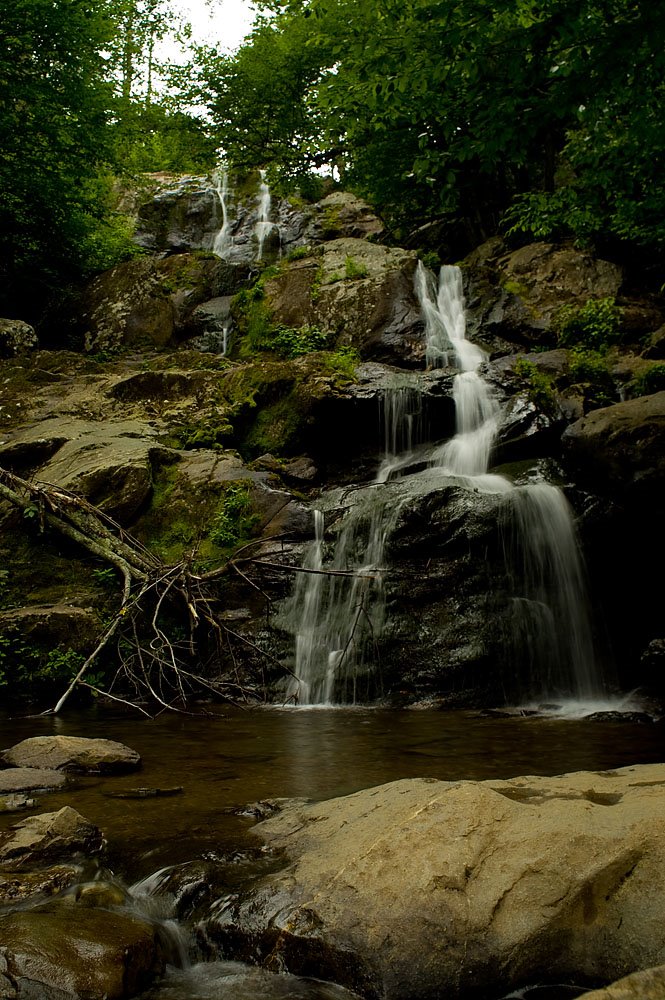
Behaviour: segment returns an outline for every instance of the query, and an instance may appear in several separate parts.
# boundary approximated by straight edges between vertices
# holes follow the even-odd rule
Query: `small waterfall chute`
[[[227,258],[231,253],[233,246],[232,223],[229,208],[230,195],[228,171],[223,167],[213,174],[213,179],[222,214],[222,224],[214,240],[212,249],[215,254],[222,258]]]
[[[266,239],[274,228],[274,224],[270,220],[272,201],[270,190],[267,180],[267,173],[263,168],[260,172],[259,192],[257,198],[257,218],[254,229],[254,233],[257,244],[257,260],[262,261],[264,254],[264,247]]]

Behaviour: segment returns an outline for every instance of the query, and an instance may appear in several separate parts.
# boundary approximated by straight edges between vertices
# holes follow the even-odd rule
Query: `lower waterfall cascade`
[[[501,406],[479,370],[489,355],[467,339],[461,269],[447,264],[441,268],[439,280],[419,262],[414,282],[425,325],[427,366],[447,367],[451,358],[457,370],[453,385],[456,421],[454,437],[430,448],[426,472],[409,471],[414,451],[427,441],[419,390],[398,383],[386,392],[382,407],[384,452],[373,484],[354,489],[354,504],[339,533],[331,561],[325,562],[325,509],[315,510],[315,537],[306,554],[303,567],[316,572],[299,574],[291,603],[291,623],[296,636],[294,673],[287,688],[286,700],[301,705],[353,704],[380,695],[380,673],[376,670],[378,645],[385,622],[384,552],[403,502],[382,491],[386,483],[424,475],[446,477],[471,491],[503,494],[499,527],[506,576],[511,586],[508,620],[502,621],[507,675],[506,698],[534,705],[551,702],[606,704],[608,691],[594,649],[584,568],[576,537],[572,510],[560,489],[545,482],[516,487],[505,477],[489,473],[490,456],[501,422]]]

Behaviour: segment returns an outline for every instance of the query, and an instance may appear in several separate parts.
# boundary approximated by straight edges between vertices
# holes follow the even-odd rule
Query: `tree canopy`
[[[241,166],[271,164],[276,175],[295,178],[316,164],[336,164],[347,182],[369,198],[400,227],[434,217],[466,217],[480,236],[495,231],[506,210],[510,225],[539,236],[572,233],[583,238],[626,239],[651,246],[665,243],[663,184],[665,21],[657,6],[638,0],[309,0],[275,0],[272,21],[261,23],[234,58],[209,56],[203,67],[211,116],[231,160]]]

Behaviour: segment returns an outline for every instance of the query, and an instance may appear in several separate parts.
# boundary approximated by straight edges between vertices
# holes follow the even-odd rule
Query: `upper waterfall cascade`
[[[223,166],[212,177],[221,215],[221,225],[212,242],[212,250],[218,256],[226,260],[233,261],[263,260],[266,249],[266,240],[275,231],[279,236],[279,225],[271,220],[272,210],[272,198],[265,169],[259,172],[258,190],[250,210],[244,198],[239,198],[230,185],[228,171]]]
[[[504,494],[500,527],[505,559],[505,573],[513,591],[505,645],[515,679],[511,692],[534,702],[557,700],[591,701],[605,696],[605,686],[594,654],[583,563],[579,552],[571,509],[559,488],[545,483],[516,487],[505,477],[488,474],[491,452],[500,425],[501,408],[480,370],[488,355],[466,338],[462,276],[458,267],[443,266],[438,281],[419,263],[414,284],[424,318],[428,366],[457,368],[453,389],[456,417],[456,434],[430,451],[428,471],[408,473],[413,451],[426,440],[421,401],[414,386],[398,385],[386,394],[383,405],[384,452],[374,484],[357,490],[358,501],[339,532],[331,563],[325,563],[324,513],[316,511],[316,536],[306,556],[305,566],[318,572],[300,577],[293,600],[296,638],[296,664],[286,697],[301,704],[353,703],[359,696],[359,677],[367,691],[385,615],[384,567],[386,543],[398,517],[401,504],[382,492],[386,483],[405,475],[404,483],[422,475],[451,477],[471,490]]]

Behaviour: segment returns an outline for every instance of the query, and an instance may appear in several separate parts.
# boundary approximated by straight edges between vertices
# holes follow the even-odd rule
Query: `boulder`
[[[133,240],[141,247],[153,253],[165,252],[182,253],[198,249],[210,249],[222,224],[220,201],[214,185],[208,177],[186,176],[177,176],[166,174],[147,175],[153,190],[135,200],[136,226]]]
[[[81,652],[89,650],[100,633],[100,620],[92,609],[62,604],[53,605],[31,605],[0,612],[0,634],[9,634],[20,635],[21,639],[35,646],[52,649],[60,648]]]
[[[0,771],[0,795],[7,793],[35,791],[51,791],[62,787],[66,782],[65,775],[52,769],[29,767],[11,767]]]
[[[22,320],[0,318],[0,358],[12,358],[34,349],[38,346],[38,339],[34,328]]]
[[[83,773],[117,773],[137,770],[141,764],[141,758],[137,752],[118,742],[106,739],[92,739],[69,736],[42,736],[26,739],[2,753],[2,759],[7,766],[41,768],[60,771],[71,771]]]
[[[0,460],[13,468],[40,465],[36,478],[49,484],[62,487],[84,497],[116,520],[125,523],[133,518],[149,497],[152,487],[152,456],[160,450],[157,440],[158,432],[153,423],[143,420],[89,421],[85,420],[53,418],[32,426],[19,429],[7,435],[4,443],[0,447]],[[53,454],[44,465],[40,461],[50,450]]]
[[[639,971],[627,976],[605,988],[584,994],[586,1000],[662,1000],[665,995],[665,964],[658,967]]]
[[[314,327],[328,335],[331,344],[356,347],[363,357],[408,367],[423,364],[425,346],[421,314],[414,290],[414,276],[418,258],[414,252],[380,246],[361,239],[345,238],[324,243],[317,254],[285,264],[264,286],[265,306],[273,323],[291,328]]]
[[[18,1000],[78,1000],[82,997],[103,997],[114,1000],[132,997],[148,986],[154,977],[164,971],[168,952],[160,926],[130,913],[65,904],[61,901],[55,900],[41,906],[0,916],[0,935],[4,948],[5,976],[15,989]]]
[[[44,862],[70,858],[79,853],[89,854],[98,852],[102,846],[102,835],[100,830],[71,807],[63,807],[60,811],[32,816],[14,825],[11,830],[0,833],[0,864],[10,869],[27,868]]]
[[[283,871],[263,877],[247,895],[229,899],[218,917],[212,916],[208,932],[223,943],[232,940],[269,966],[297,973],[315,967],[319,976],[386,1000],[466,997],[484,990],[493,995],[533,982],[610,980],[665,961],[665,946],[662,933],[665,880],[661,862],[665,841],[665,765],[643,765],[605,772],[581,772],[552,778],[524,777],[504,781],[446,782],[429,779],[402,780],[322,803],[293,805],[254,828],[265,844],[284,853],[289,863]]]
[[[186,334],[190,316],[197,306],[215,297],[233,294],[241,288],[247,276],[246,268],[241,272],[213,255],[180,254],[164,259],[140,258],[118,265],[95,278],[86,289],[78,306],[76,324],[82,335],[86,351],[111,352],[125,346],[144,346],[164,348]]]
[[[348,192],[334,191],[312,206],[312,218],[305,232],[305,240],[317,242],[343,238],[365,239],[381,237],[385,231],[384,225],[365,201]]]
[[[467,302],[467,326],[469,339],[491,340],[496,337],[518,344],[551,344],[554,340],[553,322],[559,310],[566,305],[580,306],[590,299],[615,298],[622,283],[622,270],[613,263],[596,258],[589,253],[570,246],[538,242],[509,252],[500,239],[494,238],[475,250],[462,262]]]
[[[630,400],[590,412],[567,428],[562,439],[565,459],[583,486],[599,493],[632,500],[657,511],[662,508],[665,482],[665,451],[663,444],[665,429],[665,390],[655,394]]]

